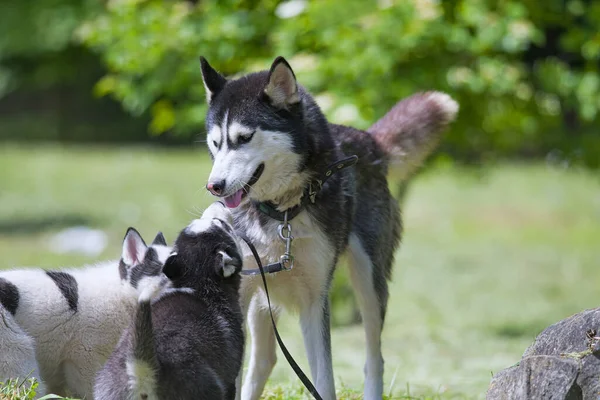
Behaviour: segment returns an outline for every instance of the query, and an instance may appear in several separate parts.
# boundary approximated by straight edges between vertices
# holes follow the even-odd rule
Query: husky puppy
[[[21,351],[21,362],[39,366],[39,374],[49,393],[92,399],[95,375],[111,354],[124,330],[128,325],[135,310],[139,294],[137,286],[146,281],[169,281],[162,273],[162,265],[171,251],[160,232],[149,248],[135,229],[129,228],[124,239],[122,259],[79,269],[66,269],[58,271],[47,271],[40,269],[21,269],[0,272],[0,303],[10,318],[6,328],[0,325],[0,338],[10,336],[8,329],[14,331],[30,356],[35,348],[35,356],[32,360]],[[15,351],[5,340],[0,339],[0,359],[6,363],[2,370],[2,377],[23,377],[23,365],[15,359],[4,358]],[[29,342],[27,338],[33,339],[34,344]]]
[[[117,348],[97,377],[94,396],[100,400],[159,400],[234,399],[236,395],[236,378],[242,365],[244,340],[242,328],[243,320],[239,299],[240,272],[242,267],[242,258],[237,238],[233,232],[231,213],[219,202],[210,206],[203,214],[201,219],[195,220],[181,232],[175,243],[173,253],[165,263],[164,272],[172,282],[173,288],[165,292],[155,301],[150,301],[159,288],[152,285],[142,291],[132,326],[125,332]]]
[[[276,306],[298,311],[309,365],[316,388],[324,399],[336,398],[331,353],[328,294],[335,266],[343,253],[348,255],[351,280],[357,296],[366,334],[365,399],[382,399],[384,360],[381,353],[381,336],[388,298],[388,281],[391,276],[394,254],[400,240],[401,222],[398,203],[389,192],[387,178],[389,167],[395,167],[395,179],[406,180],[437,145],[442,130],[455,118],[459,105],[445,93],[427,92],[414,95],[398,103],[366,132],[328,122],[313,98],[297,81],[291,67],[282,57],[277,57],[269,70],[250,74],[229,81],[201,58],[201,68],[209,106],[206,120],[207,144],[214,163],[206,187],[214,195],[220,197],[233,211],[236,230],[245,232],[256,247],[264,264],[276,262],[284,252],[285,243],[279,238],[278,229],[284,212],[301,210],[291,221],[294,239],[292,249],[295,260],[294,269],[269,276],[269,288]],[[247,313],[252,345],[249,368],[242,391],[243,400],[258,399],[276,361],[275,340],[265,303],[260,277],[243,278],[241,293],[243,310]],[[310,188],[317,184],[330,165],[351,155],[358,155],[357,165],[332,174],[313,199]],[[247,252],[245,265],[254,267],[252,256]]]

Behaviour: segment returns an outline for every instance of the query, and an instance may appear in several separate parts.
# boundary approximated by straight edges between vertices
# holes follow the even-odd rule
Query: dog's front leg
[[[235,400],[242,400],[242,386],[245,356],[247,351],[247,324],[248,314],[250,303],[255,289],[247,286],[242,283],[240,291],[240,305],[243,317],[243,322],[242,326],[244,341],[244,348],[242,358],[242,362],[236,380],[235,379],[236,393]]]
[[[300,320],[304,341],[312,376],[313,382],[317,390],[323,399],[327,400],[336,398],[333,372],[331,351],[329,302],[326,289],[326,291],[307,307],[301,311]]]
[[[253,297],[250,303],[247,321],[251,339],[251,350],[248,371],[242,389],[242,400],[256,400],[260,398],[267,380],[271,373],[276,361],[276,345],[274,332],[263,291],[259,289]],[[277,320],[278,315],[278,311],[273,309],[274,316]]]

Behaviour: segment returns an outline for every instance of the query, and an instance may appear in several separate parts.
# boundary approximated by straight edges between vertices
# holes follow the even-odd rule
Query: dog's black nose
[[[225,185],[226,181],[224,180],[220,180],[222,181],[213,182],[209,182],[206,186],[207,190],[209,190],[213,195],[220,196],[223,192]]]

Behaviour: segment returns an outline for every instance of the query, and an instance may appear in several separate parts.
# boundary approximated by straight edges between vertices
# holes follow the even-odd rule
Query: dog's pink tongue
[[[241,202],[243,193],[243,189],[240,189],[232,195],[225,197],[224,199],[226,206],[230,208],[234,208],[238,207]]]

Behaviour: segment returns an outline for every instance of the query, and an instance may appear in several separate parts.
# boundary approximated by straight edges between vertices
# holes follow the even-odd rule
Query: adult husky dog
[[[250,74],[234,80],[227,80],[201,57],[201,68],[209,106],[206,121],[208,148],[214,162],[206,188],[214,195],[220,197],[233,211],[236,228],[244,232],[255,245],[264,264],[278,261],[285,248],[277,230],[287,211],[293,230],[295,263],[293,269],[268,276],[270,292],[276,305],[298,311],[308,359],[315,386],[324,399],[336,398],[331,353],[328,294],[335,266],[341,255],[348,253],[351,280],[357,296],[366,332],[365,399],[381,399],[383,390],[383,362],[380,339],[388,300],[388,287],[395,251],[400,240],[401,224],[398,204],[388,190],[387,174],[390,164],[397,167],[396,177],[406,179],[435,147],[443,128],[455,118],[459,105],[444,93],[428,92],[415,95],[400,102],[366,132],[349,127],[329,123],[310,94],[298,84],[290,65],[281,57],[277,57],[269,70]],[[242,399],[258,399],[276,361],[274,336],[259,277],[243,278],[241,291],[242,307],[247,314],[252,346],[249,369],[242,390]],[[358,155],[358,161],[354,168],[330,168],[334,163],[351,155]],[[245,268],[256,263],[248,253]]]

